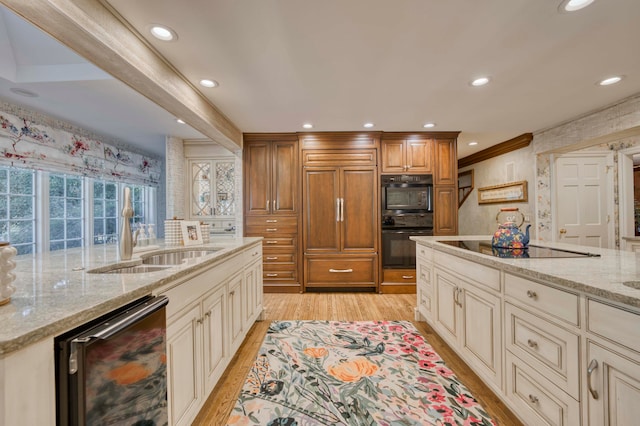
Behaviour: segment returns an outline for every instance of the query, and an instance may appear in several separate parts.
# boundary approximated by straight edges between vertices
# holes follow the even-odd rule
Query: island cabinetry
[[[586,388],[584,395],[587,402],[589,425],[626,425],[637,424],[640,417],[640,332],[638,327],[640,312],[628,310],[594,300],[587,300],[587,318],[588,318],[585,368],[584,369]]]
[[[169,297],[170,302],[167,306],[167,360],[169,425],[188,425],[192,422],[218,381],[246,334],[249,327],[262,314],[258,311],[262,305],[261,292],[254,290],[259,281],[248,283],[246,279],[252,279],[259,268],[255,263],[245,265],[247,257],[261,260],[261,251],[253,245],[246,253],[240,252],[225,263],[170,285],[158,292]]]
[[[303,148],[303,231],[305,270],[305,288],[320,287],[348,288],[355,287],[369,287],[377,289],[378,278],[379,194],[377,162],[377,149],[370,149],[369,145],[378,146],[377,137],[358,134],[305,136]],[[362,144],[368,148],[354,149]],[[319,149],[326,142],[327,149]],[[341,145],[345,149],[334,149]],[[315,149],[305,149],[308,145]]]
[[[431,323],[432,315],[432,309],[433,287],[432,281],[433,271],[433,250],[419,244],[416,249],[417,294],[418,302],[416,320],[427,320]]]
[[[381,173],[402,174],[433,174],[433,140],[423,137],[417,137],[410,134],[398,133],[388,133],[384,132],[382,137],[381,148]]]
[[[445,266],[436,252],[433,277],[434,293],[433,323],[436,330],[474,369],[490,386],[498,391],[502,391],[502,370],[503,366],[501,329],[502,321],[501,300],[499,296],[500,284],[500,276],[499,271],[457,258]]]
[[[297,134],[244,134],[244,188],[245,236],[263,236],[264,264],[263,276],[264,292],[301,292],[301,266],[299,216],[301,207],[299,178],[300,166]]]

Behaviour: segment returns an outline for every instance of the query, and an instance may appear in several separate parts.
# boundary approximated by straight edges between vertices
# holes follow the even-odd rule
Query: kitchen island
[[[262,303],[262,261],[261,238],[227,238],[213,241],[209,244],[189,247],[161,247],[153,251],[135,251],[131,260],[120,262],[117,245],[94,246],[16,257],[16,290],[9,304],[0,307],[0,425],[18,425],[22,424],[55,425],[55,390],[54,337],[149,294],[167,294],[170,300],[167,309],[167,344],[170,348],[172,323],[181,317],[180,307],[188,308],[201,302],[200,297],[216,291],[224,302],[224,321],[225,333],[233,328],[234,345],[240,344],[252,322],[261,317]],[[154,272],[129,274],[113,273],[91,273],[96,270],[105,272],[116,267],[140,265],[143,258],[152,254],[181,250],[211,250],[211,254],[187,259],[182,264],[160,269]],[[222,371],[232,356],[231,349],[226,346],[217,369]],[[170,295],[182,290],[179,299]],[[229,291],[231,281],[239,286]],[[198,394],[203,398],[204,386]]]
[[[530,243],[547,248],[577,252],[567,257],[525,257],[524,253],[494,253],[490,244],[491,236],[452,236],[448,237],[411,237],[417,244],[417,319],[427,321],[434,329],[525,424],[633,424],[640,415],[640,408],[634,401],[640,400],[640,289],[634,288],[640,280],[640,258],[635,253],[556,243]]]

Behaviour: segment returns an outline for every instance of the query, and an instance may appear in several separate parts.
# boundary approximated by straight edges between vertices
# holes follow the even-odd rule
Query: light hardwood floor
[[[348,321],[381,320],[406,320],[412,322],[487,411],[499,425],[523,425],[495,395],[440,338],[426,323],[413,321],[416,302],[415,294],[333,293],[306,293],[302,294],[264,294],[265,320],[255,323],[245,340],[196,419],[193,425],[225,425],[249,370],[261,345],[270,322],[274,320],[325,320]]]

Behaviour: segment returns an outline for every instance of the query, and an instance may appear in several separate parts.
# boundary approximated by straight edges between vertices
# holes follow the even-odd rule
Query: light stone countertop
[[[531,241],[530,244],[545,247],[600,254],[600,257],[569,258],[521,258],[513,259],[496,257],[459,248],[437,242],[448,240],[491,240],[491,236],[463,236],[410,237],[415,241],[439,251],[457,256],[462,258],[534,279],[542,280],[556,285],[634,307],[640,309],[640,290],[623,285],[626,281],[640,281],[640,255],[633,252],[605,249],[561,243],[555,243]]]
[[[117,244],[55,251],[40,254],[16,256],[16,278],[13,284],[17,287],[9,303],[0,307],[0,357],[46,337],[58,335],[151,293],[156,289],[207,266],[211,266],[261,241],[262,237],[239,237],[214,240],[210,244],[184,247],[166,247],[162,244],[155,250],[134,253],[131,260],[120,263]],[[117,263],[131,265],[141,264],[140,257],[154,253],[179,250],[197,250],[209,248],[220,249],[210,255],[189,259],[187,263],[156,272],[129,274],[95,274],[87,271]]]

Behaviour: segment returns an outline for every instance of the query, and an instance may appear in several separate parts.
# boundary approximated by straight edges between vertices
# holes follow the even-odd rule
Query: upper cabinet
[[[439,138],[434,141],[435,156],[434,185],[457,185],[457,135],[450,138]]]
[[[251,140],[247,138],[244,145],[245,183],[245,211],[247,215],[258,215],[279,214],[290,215],[297,214],[299,207],[297,190],[299,169],[297,140]]]
[[[427,174],[433,173],[433,143],[432,139],[420,137],[418,138],[403,134],[395,133],[384,133],[381,148],[381,159],[382,173]]]
[[[235,162],[233,158],[223,159],[196,159],[188,160],[188,168],[190,175],[190,207],[189,211],[191,219],[204,219],[216,217],[235,217]]]

